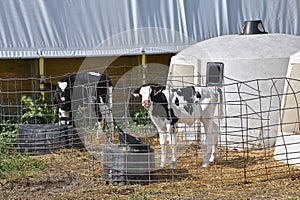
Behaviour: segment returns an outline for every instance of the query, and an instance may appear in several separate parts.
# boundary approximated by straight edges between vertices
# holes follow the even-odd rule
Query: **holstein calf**
[[[223,116],[223,101],[221,89],[216,90],[206,87],[196,87],[192,86],[183,88],[166,90],[164,86],[149,84],[136,89],[132,94],[136,97],[142,97],[142,106],[147,109],[152,121],[158,129],[161,148],[161,167],[166,166],[166,144],[167,139],[171,145],[172,152],[170,169],[176,169],[176,129],[177,123],[184,123],[191,126],[196,121],[202,122],[206,135],[206,153],[205,153],[202,166],[207,167],[209,162],[213,162],[216,155],[216,149],[219,133],[219,126],[213,120],[218,101],[220,99],[220,115]]]
[[[102,114],[105,118],[111,134],[113,133],[114,129],[112,110],[112,85],[111,81],[108,76],[104,74],[93,72],[82,73],[69,75],[65,77],[58,81],[54,98],[56,103],[58,107],[59,119],[59,124],[70,124],[70,122],[73,122],[74,115],[77,110],[79,106],[83,104],[83,101],[88,101],[92,100],[95,106],[95,110],[98,121],[99,129],[100,131],[102,128]],[[110,134],[110,141],[112,138]]]

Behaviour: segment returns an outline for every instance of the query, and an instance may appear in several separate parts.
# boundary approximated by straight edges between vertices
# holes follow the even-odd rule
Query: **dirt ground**
[[[288,168],[284,165],[273,160],[272,156],[261,158],[260,155],[266,156],[266,152],[259,152],[248,155],[245,162],[245,152],[229,152],[226,150],[227,155],[233,155],[230,157],[221,156],[226,151],[221,149],[217,161],[211,165],[206,169],[201,168],[201,159],[196,159],[195,150],[191,150],[178,160],[178,169],[172,171],[168,169],[158,170],[155,175],[158,179],[146,185],[134,184],[122,186],[115,186],[103,179],[101,163],[92,160],[88,152],[75,150],[65,150],[49,155],[36,156],[33,158],[49,165],[44,170],[33,173],[24,178],[16,180],[0,180],[0,199],[36,199],[40,200],[47,199],[130,199],[134,200],[141,199],[300,199],[300,175],[299,171],[292,167]]]

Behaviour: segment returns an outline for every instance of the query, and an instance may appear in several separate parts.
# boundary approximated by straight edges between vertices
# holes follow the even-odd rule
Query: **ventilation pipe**
[[[251,20],[249,21],[245,21],[243,25],[242,29],[240,33],[240,35],[244,35],[257,34],[267,34],[267,32],[265,32],[265,29],[261,20]]]

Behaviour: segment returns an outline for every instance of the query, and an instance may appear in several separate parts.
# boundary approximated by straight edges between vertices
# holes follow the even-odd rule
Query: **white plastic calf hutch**
[[[278,136],[276,142],[274,154],[275,159],[281,161],[285,162],[289,164],[294,164],[300,167],[300,131],[299,127],[300,119],[300,106],[299,108],[300,102],[300,50],[299,52],[291,56],[290,59],[287,72],[287,77],[289,81],[285,83],[284,92],[285,95],[282,97],[281,118],[280,118],[282,126],[279,127],[278,132]]]
[[[206,86],[206,74],[208,62],[216,62],[223,63],[224,68],[224,72],[223,88],[225,100],[225,114],[226,118],[221,121],[221,136],[219,141],[220,145],[224,145],[236,148],[254,148],[262,146],[266,147],[273,146],[276,140],[279,120],[279,110],[281,101],[277,94],[282,94],[284,87],[284,80],[277,77],[286,77],[288,63],[290,56],[300,50],[300,37],[286,34],[256,34],[254,35],[227,35],[214,38],[201,42],[189,47],[172,57],[169,72],[167,84],[170,87],[179,87],[197,84]]]

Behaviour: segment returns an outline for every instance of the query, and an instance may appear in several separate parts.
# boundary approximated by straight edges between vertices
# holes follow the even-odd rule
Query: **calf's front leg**
[[[175,126],[170,124],[168,124],[167,126],[167,130],[170,146],[171,144],[171,162],[170,169],[176,169],[176,146],[177,142]]]
[[[212,120],[214,119],[203,119],[203,123],[206,134],[206,142],[205,140],[206,147],[206,151],[203,160],[202,168],[203,166],[204,168],[208,166],[209,162],[213,162],[216,156],[216,148],[218,140],[218,133],[219,135],[218,129],[218,125]]]
[[[64,110],[60,108],[58,109],[59,117],[59,124],[62,125],[70,125],[70,116],[71,116],[69,111]]]
[[[112,113],[112,111],[108,105],[104,105],[101,103],[97,103],[95,108],[98,120],[98,125],[97,136],[95,137],[99,138],[100,134],[102,133],[103,125],[103,119],[102,115],[103,115],[107,125],[109,129],[109,134],[108,138],[109,142],[111,142],[113,141],[114,127],[114,121]]]
[[[163,131],[159,131],[159,137],[161,149],[161,162],[160,167],[162,168],[166,166],[166,133]]]

